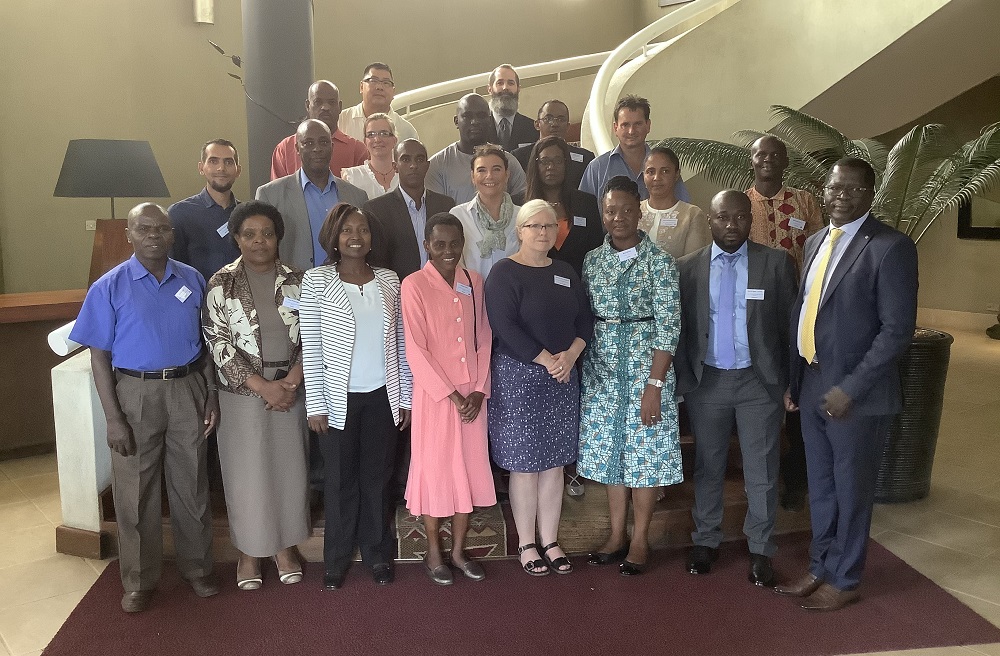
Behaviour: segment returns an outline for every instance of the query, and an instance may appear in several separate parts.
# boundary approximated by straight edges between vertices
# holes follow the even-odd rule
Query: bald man
[[[218,416],[218,401],[211,359],[205,355],[201,333],[201,309],[206,281],[196,269],[167,257],[174,240],[172,226],[164,208],[147,202],[130,210],[126,233],[135,255],[99,278],[89,290],[70,338],[90,348],[94,380],[107,422],[107,441],[111,450],[113,495],[118,532],[121,579],[125,591],[120,605],[127,612],[140,612],[148,606],[162,570],[161,477],[165,475],[178,570],[200,598],[218,594],[219,587],[213,571],[205,437],[214,429]]]
[[[320,80],[313,83],[308,90],[305,106],[308,118],[321,120],[326,124],[331,134],[333,151],[329,167],[334,176],[340,178],[342,169],[363,164],[368,158],[367,147],[361,142],[341,131],[338,126],[339,118],[343,108],[338,87],[328,80]],[[272,156],[271,181],[291,174],[301,167],[301,162],[295,144],[295,134],[283,139],[275,148]]]
[[[458,204],[467,203],[477,195],[471,177],[472,153],[476,147],[488,142],[494,133],[489,104],[483,97],[473,93],[465,96],[458,101],[454,121],[460,139],[430,157],[425,187],[433,191],[450,197]],[[508,191],[512,196],[525,193],[526,179],[523,168],[513,155],[509,155],[507,159],[509,168]]]
[[[687,565],[690,574],[709,574],[722,539],[723,489],[729,445],[734,426],[739,435],[748,505],[744,526],[750,556],[749,581],[759,587],[774,587],[776,578],[770,560],[776,549],[772,536],[777,508],[778,446],[789,374],[789,324],[796,291],[796,270],[787,253],[748,241],[752,217],[749,198],[739,191],[727,190],[714,196],[707,216],[714,243],[679,259],[682,333],[674,361],[678,393],[684,396],[696,445],[694,530]]]

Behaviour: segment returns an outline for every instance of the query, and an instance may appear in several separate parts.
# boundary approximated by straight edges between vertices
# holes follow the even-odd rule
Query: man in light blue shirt
[[[619,143],[612,151],[602,154],[589,163],[585,171],[579,190],[599,198],[606,182],[616,176],[627,176],[638,184],[641,200],[648,199],[649,193],[643,178],[643,163],[651,150],[645,141],[651,129],[649,100],[630,93],[622,98],[615,104],[613,128]],[[675,195],[678,200],[690,202],[690,196],[683,181],[679,178],[675,187]]]
[[[686,565],[691,574],[709,574],[723,536],[723,489],[730,441],[735,427],[739,435],[748,507],[744,527],[750,554],[749,581],[757,586],[774,587],[775,577],[770,560],[776,549],[772,536],[777,509],[777,486],[780,429],[784,415],[783,398],[789,383],[789,321],[796,290],[795,266],[787,252],[747,241],[753,216],[748,196],[731,189],[714,196],[708,215],[714,243],[679,259],[682,331],[674,363],[678,393],[683,394],[695,439],[696,450],[693,546]]]

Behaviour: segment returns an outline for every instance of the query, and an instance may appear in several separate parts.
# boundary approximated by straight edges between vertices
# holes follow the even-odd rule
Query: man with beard
[[[333,151],[329,167],[334,176],[340,178],[342,169],[364,164],[369,156],[366,146],[361,142],[349,136],[337,127],[342,109],[339,90],[333,83],[325,80],[320,80],[310,85],[305,103],[308,119],[317,119],[326,124],[332,136]],[[295,135],[291,135],[280,142],[275,148],[272,156],[271,179],[275,180],[293,173],[302,165],[296,146]]]
[[[207,180],[205,187],[200,193],[177,202],[169,207],[168,212],[174,227],[174,244],[170,254],[172,258],[195,268],[207,280],[224,265],[236,259],[241,254],[228,233],[228,218],[238,202],[231,190],[234,183],[241,173],[237,150],[233,143],[224,139],[215,139],[204,144],[197,167],[199,174]]]
[[[368,65],[365,69],[362,77],[360,91],[362,98],[360,103],[341,112],[338,125],[343,132],[360,141],[364,141],[365,124],[368,117],[376,113],[385,113],[391,118],[395,126],[395,135],[400,143],[405,140],[418,138],[416,129],[405,119],[392,109],[391,104],[394,97],[394,84],[392,71],[387,64],[376,62]]]
[[[489,103],[493,119],[496,137],[490,141],[500,145],[509,152],[519,147],[532,144],[539,139],[539,132],[531,118],[517,112],[520,87],[519,76],[510,64],[502,64],[492,71],[488,81]]]
[[[554,99],[545,102],[538,111],[538,118],[534,124],[540,135],[539,139],[543,139],[549,136],[555,136],[567,141],[567,135],[570,119],[570,115],[568,107],[563,101]],[[578,146],[569,145],[570,159],[566,164],[566,184],[573,189],[578,189],[587,166],[595,157],[594,153]],[[512,153],[521,164],[524,170],[528,171],[529,159],[534,143],[518,147]]]
[[[489,106],[481,96],[472,92],[458,100],[454,121],[460,136],[459,140],[443,149],[430,158],[425,186],[432,191],[451,197],[457,204],[467,203],[475,197],[476,191],[472,181],[472,170],[473,152],[476,147],[486,143],[493,132]],[[526,177],[520,164],[514,157],[508,157],[509,176],[507,190],[512,196],[525,193],[526,188]]]

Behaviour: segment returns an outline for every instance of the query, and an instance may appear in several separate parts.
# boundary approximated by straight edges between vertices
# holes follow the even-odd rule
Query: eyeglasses
[[[386,139],[394,136],[392,132],[387,130],[382,130],[378,131],[369,131],[364,133],[365,139],[373,139],[379,137]]]
[[[272,239],[277,235],[274,231],[269,229],[265,229],[259,233],[255,230],[248,229],[237,233],[240,238],[246,241],[253,241],[259,234],[263,239],[268,240]]]
[[[568,117],[548,115],[546,115],[540,118],[541,121],[549,125],[559,125],[563,124],[568,123],[569,119]]]
[[[535,159],[541,168],[546,168],[552,166],[563,166],[565,163],[565,159],[562,157],[548,158],[544,158],[540,157]]]
[[[530,230],[533,232],[539,233],[550,230],[558,230],[558,223],[540,224],[534,224],[526,224],[522,226],[522,228]]]
[[[390,79],[380,78],[372,76],[368,76],[370,77],[363,78],[362,81],[370,85],[376,85],[389,88],[394,88],[394,82]]]
[[[144,237],[148,235],[155,234],[164,235],[164,236],[173,232],[173,228],[168,225],[151,226],[145,225],[141,225],[128,228],[129,231],[137,235]]]
[[[825,193],[826,193],[833,197],[838,197],[846,193],[849,198],[858,198],[864,195],[864,193],[871,189],[867,187],[857,186],[828,185],[823,187]]]

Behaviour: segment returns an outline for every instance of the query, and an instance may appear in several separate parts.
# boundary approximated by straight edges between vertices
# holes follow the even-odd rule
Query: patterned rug
[[[472,513],[466,543],[466,551],[469,556],[476,558],[504,558],[512,553],[509,549],[507,523],[504,516],[505,504],[496,504],[490,507],[477,509]],[[427,539],[423,523],[420,517],[414,516],[403,505],[396,508],[396,523],[399,560],[421,560],[426,553]],[[444,550],[451,548],[451,520],[441,523],[440,533]]]

